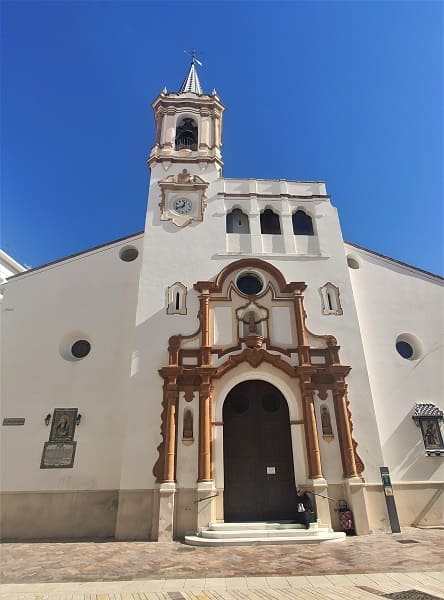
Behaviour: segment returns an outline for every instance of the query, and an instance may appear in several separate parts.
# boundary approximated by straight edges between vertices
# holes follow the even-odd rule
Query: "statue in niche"
[[[257,334],[257,324],[255,318],[255,316],[253,312],[250,312],[249,314],[248,327],[249,334]]]
[[[332,428],[331,419],[328,407],[324,405],[324,406],[321,407],[321,419],[322,433],[323,437],[333,437],[333,433]]]
[[[263,319],[258,319],[254,311],[249,311],[244,315],[243,322],[245,325],[244,331],[247,336],[257,336],[262,334],[260,324]]]
[[[180,183],[191,183],[192,181],[192,176],[188,172],[186,168],[185,167],[182,171],[182,172],[177,175],[177,182]]]
[[[184,411],[183,426],[183,436],[182,438],[184,443],[191,443],[194,441],[193,436],[193,415],[191,409],[187,409]]]

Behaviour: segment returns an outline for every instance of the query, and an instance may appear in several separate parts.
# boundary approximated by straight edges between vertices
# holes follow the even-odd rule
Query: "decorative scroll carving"
[[[349,406],[349,401],[347,395],[347,385],[342,382],[338,382],[334,387],[333,392],[337,425],[344,473],[344,477],[352,477],[361,476],[365,468],[363,462],[357,452],[357,443],[352,437],[353,428]]]
[[[161,436],[162,440],[161,443],[157,446],[158,456],[157,460],[153,468],[153,473],[158,483],[163,481],[164,473],[165,440],[166,438],[166,419],[167,407],[166,386],[165,382],[163,389],[162,411],[161,416]]]

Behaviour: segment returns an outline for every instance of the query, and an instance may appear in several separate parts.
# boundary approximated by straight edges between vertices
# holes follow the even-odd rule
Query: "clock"
[[[191,212],[192,208],[192,201],[186,198],[179,198],[174,201],[173,206],[173,210],[175,210],[178,214],[183,215],[188,214]]]
[[[168,175],[165,179],[158,182],[161,192],[161,199],[159,203],[161,221],[171,221],[177,227],[184,227],[188,225],[193,221],[202,222],[206,206],[206,193],[209,183],[203,180],[199,175],[190,174],[185,167],[180,173]]]

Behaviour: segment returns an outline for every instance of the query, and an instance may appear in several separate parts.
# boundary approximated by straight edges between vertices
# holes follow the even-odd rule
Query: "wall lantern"
[[[416,403],[412,418],[421,430],[426,456],[444,456],[444,443],[440,423],[444,418],[444,414],[436,405],[429,403]]]
[[[48,426],[49,426],[50,421],[51,419],[51,415],[52,417],[51,413],[48,413],[44,419],[45,425]]]
[[[82,417],[83,416],[79,413],[76,418],[76,425],[78,426],[80,424]]]

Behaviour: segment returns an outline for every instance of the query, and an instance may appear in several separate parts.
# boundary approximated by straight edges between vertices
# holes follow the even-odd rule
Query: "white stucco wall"
[[[398,263],[351,245],[346,245],[346,253],[359,262],[359,269],[350,269],[350,273],[360,324],[385,463],[391,470],[393,480],[409,481],[444,480],[444,457],[426,457],[420,429],[416,427],[411,417],[416,402],[433,403],[443,411],[444,371],[444,283],[442,279]],[[418,357],[413,360],[402,358],[396,350],[395,345],[398,336],[405,333],[414,335],[418,342]]]
[[[128,245],[141,248],[141,236],[137,236],[23,274],[8,282],[2,306],[3,315],[1,368],[2,372],[1,418],[25,417],[25,426],[2,426],[1,491],[116,489],[119,484],[126,392],[128,383],[139,271],[142,256],[129,264],[119,259],[119,250]],[[77,449],[73,469],[39,469],[44,443],[49,439],[50,427],[45,425],[44,417],[55,409],[77,407],[83,418],[76,430]],[[91,340],[91,353],[82,360],[67,360],[60,355],[65,345],[80,338]]]

